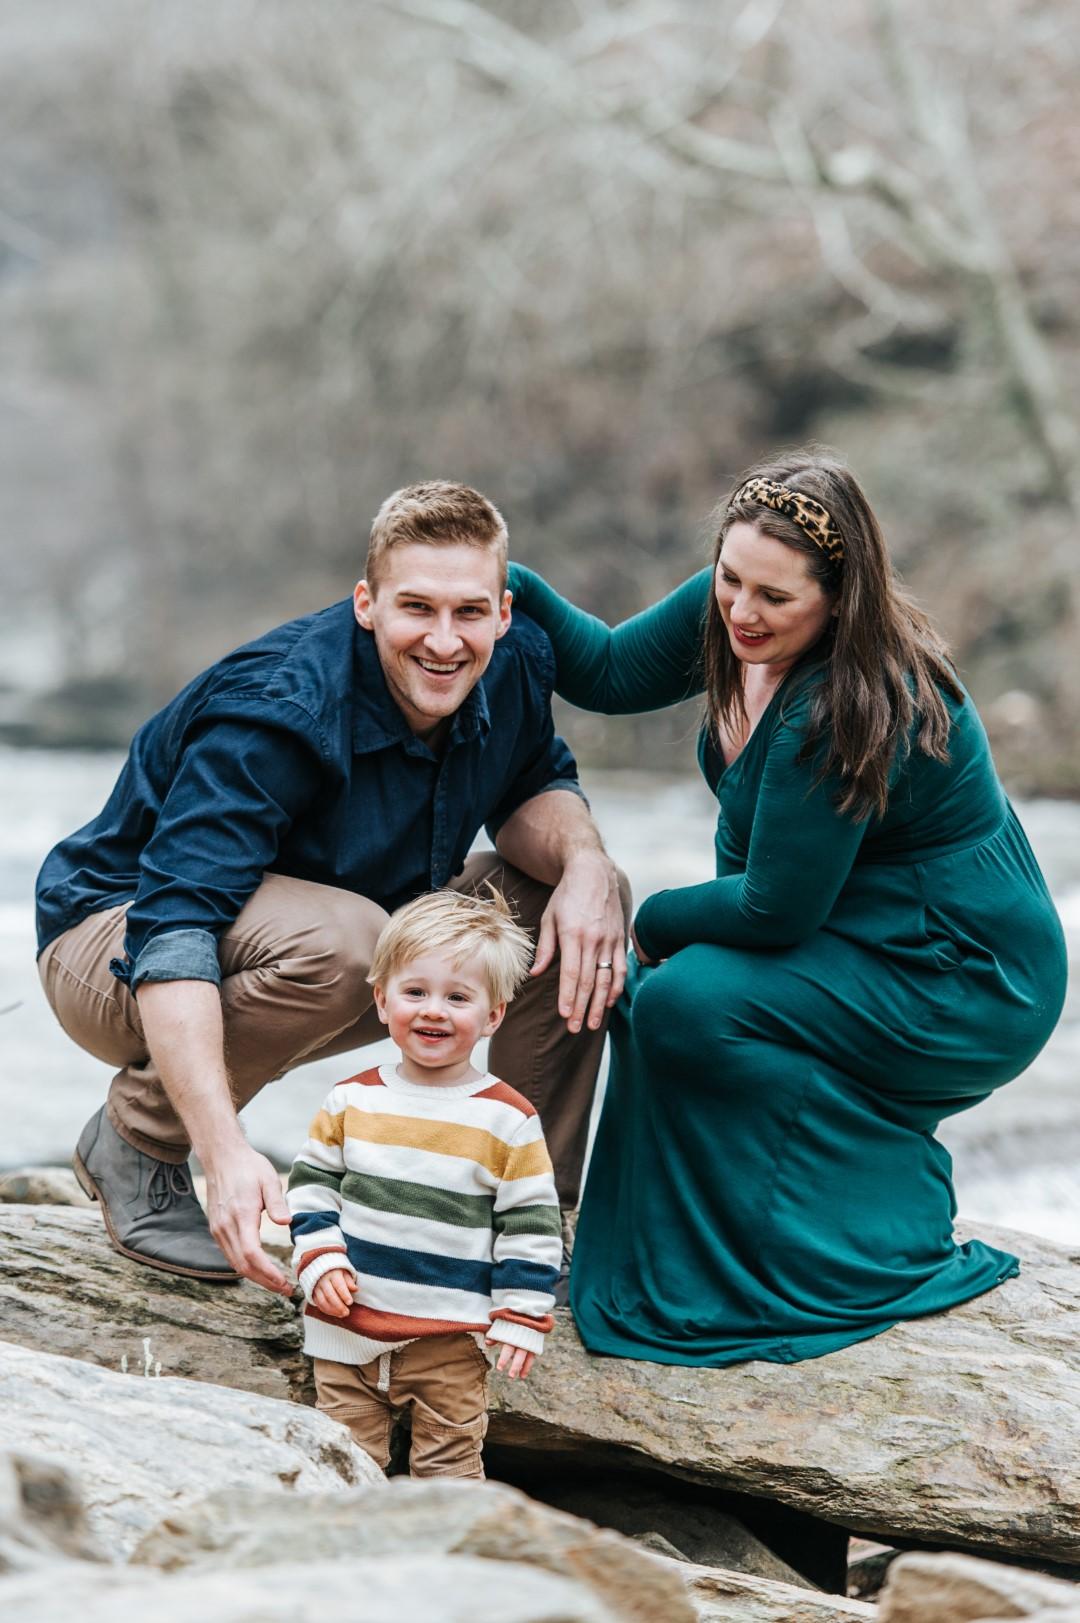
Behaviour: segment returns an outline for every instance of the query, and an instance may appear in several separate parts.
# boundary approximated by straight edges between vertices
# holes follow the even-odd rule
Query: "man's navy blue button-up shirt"
[[[574,758],[554,730],[550,709],[555,663],[546,635],[520,614],[494,649],[488,669],[455,716],[441,756],[413,733],[389,692],[371,633],[357,626],[350,599],[289,623],[234,651],[201,675],[139,730],[111,797],[97,818],[53,848],[37,879],[38,950],[90,914],[130,899],[124,960],[113,960],[114,973],[136,985],[145,979],[219,979],[216,941],[269,871],[361,893],[388,910],[445,883],[460,870],[481,825],[491,833],[525,801],[551,788],[579,789]]]

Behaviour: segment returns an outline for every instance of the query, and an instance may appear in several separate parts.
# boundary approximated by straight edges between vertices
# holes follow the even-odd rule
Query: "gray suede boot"
[[[132,1147],[115,1131],[103,1106],[88,1122],[79,1139],[72,1162],[78,1181],[88,1196],[101,1202],[106,1227],[114,1247],[127,1257],[165,1271],[216,1282],[235,1282],[239,1278],[210,1233],[208,1221],[195,1195],[187,1166],[163,1162]]]

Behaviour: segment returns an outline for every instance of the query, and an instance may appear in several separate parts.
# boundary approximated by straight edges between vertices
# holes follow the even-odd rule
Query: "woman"
[[[1024,1069],[1047,1041],[1063,1005],[1066,962],[1061,928],[1034,856],[996,778],[983,728],[941,641],[894,576],[877,521],[851,472],[825,454],[800,451],[753,468],[720,512],[714,566],[614,632],[573,608],[527,570],[513,571],[515,603],[547,629],[556,651],[559,691],[577,705],[610,713],[654,709],[705,690],[707,711],[698,760],[719,801],[715,880],[649,896],[634,920],[635,960],[613,1022],[612,1073],[578,1226],[570,1299],[584,1342],[592,1351],[678,1364],[719,1365],[750,1358],[789,1361],[820,1355],[977,1295],[1019,1271],[1016,1259],[976,1241],[956,1247],[950,1156],[932,1135],[940,1119],[971,1106]]]

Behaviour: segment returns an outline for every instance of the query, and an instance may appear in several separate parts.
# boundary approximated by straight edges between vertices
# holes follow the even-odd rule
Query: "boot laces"
[[[156,1212],[164,1211],[177,1201],[194,1195],[186,1167],[158,1161],[146,1187],[151,1209]]]

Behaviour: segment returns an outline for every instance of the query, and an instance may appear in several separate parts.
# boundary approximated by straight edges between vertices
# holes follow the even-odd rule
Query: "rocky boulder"
[[[25,1205],[49,1205],[88,1208],[93,1204],[78,1183],[74,1173],[70,1168],[48,1166],[16,1169],[0,1174],[0,1202]]]
[[[141,1537],[168,1515],[182,1510],[214,1489],[278,1486],[299,1492],[334,1491],[370,1484],[383,1491],[384,1477],[339,1425],[312,1409],[201,1382],[113,1372],[71,1359],[40,1353],[0,1342],[0,1449],[71,1469],[84,1496],[91,1533],[104,1555],[125,1557]]]
[[[422,1617],[425,1623],[477,1623],[478,1618],[497,1618],[500,1623],[623,1623],[622,1619],[572,1580],[522,1565],[471,1558],[416,1556],[406,1560],[393,1556],[338,1560],[315,1571],[308,1561],[281,1562],[256,1571],[196,1571],[171,1577],[131,1568],[102,1572],[91,1567],[80,1572],[75,1605],[59,1598],[52,1575],[42,1574],[0,1581],[0,1611],[21,1623],[67,1623],[76,1614],[80,1623],[117,1623],[117,1619],[146,1619],[156,1623],[191,1623],[194,1618],[214,1623],[327,1623],[327,1619],[363,1619],[363,1623],[400,1623]]]
[[[82,1497],[69,1473],[57,1464],[30,1456],[0,1453],[0,1576],[48,1567],[54,1570],[58,1562],[101,1560],[91,1536]]]
[[[1080,1586],[951,1552],[940,1554],[905,1554],[893,1563],[882,1595],[878,1615],[881,1623],[998,1623],[1004,1619],[1044,1620],[1048,1623],[1080,1623]]]
[[[1066,1564],[1080,1562],[1080,1269],[1071,1250],[1039,1238],[979,1226],[980,1235],[1022,1256],[1021,1277],[945,1314],[897,1326],[878,1337],[823,1358],[789,1366],[756,1362],[720,1369],[687,1368],[586,1355],[566,1313],[528,1381],[495,1385],[490,1440],[515,1452],[620,1468],[656,1467],[685,1479],[776,1500],[815,1517],[885,1541],[929,1543]]]
[[[573,1580],[614,1616],[632,1623],[694,1623],[695,1611],[687,1597],[681,1566],[658,1562],[618,1534],[554,1510],[503,1484],[396,1478],[381,1492],[308,1496],[303,1499],[256,1491],[220,1494],[172,1516],[142,1540],[132,1555],[133,1565],[151,1564],[165,1571],[263,1569],[285,1550],[302,1547],[305,1559],[321,1571],[331,1568],[336,1560],[394,1556],[407,1568],[419,1557],[450,1556],[527,1566]]]
[[[218,1285],[188,1279],[131,1262],[111,1248],[97,1205],[86,1210],[38,1205],[0,1205],[0,1275],[5,1281],[0,1300],[0,1338],[31,1349],[68,1355],[115,1370],[149,1371],[235,1387],[271,1397],[313,1401],[309,1363],[302,1355],[302,1331],[294,1305],[252,1284]]]

